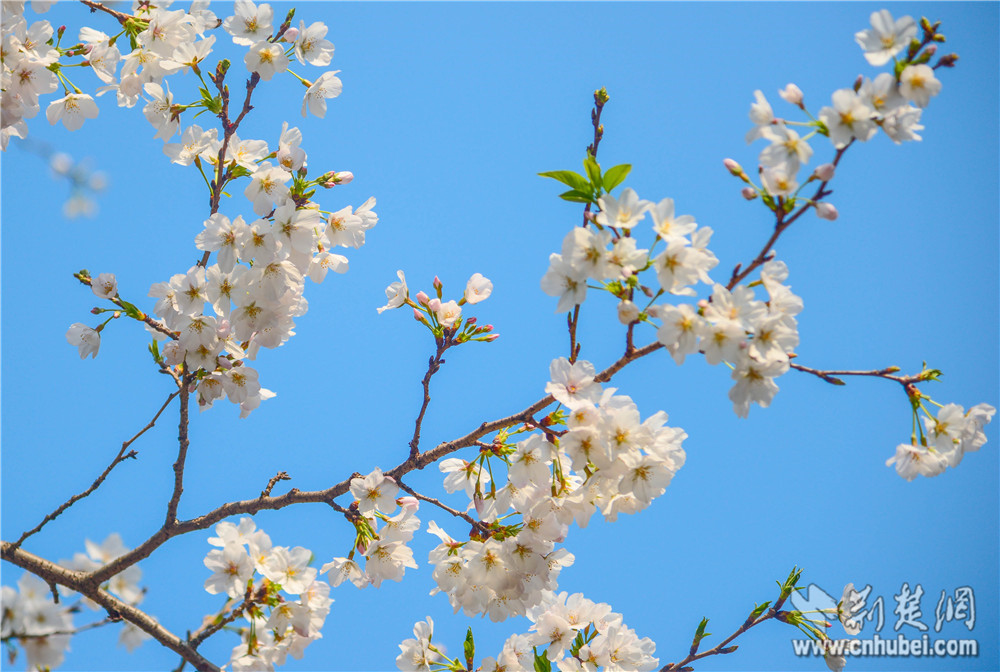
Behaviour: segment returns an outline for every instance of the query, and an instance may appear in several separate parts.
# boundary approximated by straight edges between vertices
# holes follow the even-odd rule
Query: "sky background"
[[[595,88],[608,87],[600,164],[632,163],[627,185],[649,200],[674,199],[678,210],[713,228],[718,281],[758,253],[773,222],[760,202],[746,203],[721,161],[729,156],[752,168],[763,145],[743,142],[754,89],[763,90],[779,115],[800,119],[776,91],[794,81],[814,114],[860,74],[875,76],[852,37],[877,9],[938,19],[960,66],[938,74],[945,88],[923,113],[923,142],[896,146],[882,134],[848,152],[832,185],[837,222],[805,215],[776,245],[794,291],[804,298],[798,362],[820,368],[939,367],[943,380],[922,388],[940,403],[998,405],[998,7],[997,3],[423,4],[301,3],[295,20],[326,21],[345,89],[323,120],[298,116],[303,87],[288,75],[261,84],[240,134],[276,143],[283,119],[301,128],[311,171],[352,170],[354,183],[316,196],[327,211],[377,196],[380,221],[361,251],[347,250],[351,271],[306,288],[310,307],[288,344],[257,359],[263,385],[278,394],[244,421],[227,401],[193,417],[181,519],[257,494],[279,469],[294,477],[275,491],[317,489],[404,460],[433,339],[403,311],[375,314],[400,267],[414,293],[440,275],[446,295],[458,299],[470,274],[480,271],[494,282],[494,295],[467,313],[495,326],[500,340],[452,350],[433,384],[423,447],[463,435],[483,422],[516,412],[543,396],[550,360],[568,354],[565,321],[538,282],[583,207],[558,200],[559,186],[537,172],[581,168]],[[976,659],[854,659],[848,669],[991,670],[998,669],[998,469],[996,424],[987,427],[988,445],[942,476],[906,482],[883,464],[910,435],[909,404],[896,383],[857,378],[842,388],[790,371],[772,405],[739,420],[728,401],[729,371],[692,357],[682,368],[661,352],[621,371],[613,384],[636,401],[644,418],[662,408],[686,433],[687,463],[651,508],[608,525],[596,515],[587,529],[572,528],[565,544],[577,561],[561,575],[559,588],[611,604],[639,634],[656,640],[661,665],[684,657],[699,619],[709,616],[709,631],[724,636],[739,626],[757,601],[771,600],[792,566],[837,598],[847,582],[871,586],[887,607],[881,637],[895,636],[895,598],[903,583],[923,587],[922,617],[934,636],[976,638],[982,650]],[[206,190],[197,170],[170,164],[139,108],[120,111],[108,95],[99,99],[100,116],[75,133],[30,119],[30,137],[89,162],[109,176],[98,218],[68,220],[61,211],[69,186],[14,140],[2,160],[2,538],[11,540],[92,481],[127,439],[148,421],[172,388],[148,360],[146,332],[123,320],[108,326],[97,360],[81,361],[64,336],[71,322],[98,323],[88,312],[98,301],[70,275],[81,268],[117,274],[121,296],[150,311],[149,285],[186,271],[200,256],[193,241],[208,213]],[[389,670],[416,620],[435,618],[435,638],[457,654],[466,628],[473,625],[480,655],[496,655],[504,638],[531,627],[525,618],[499,623],[453,615],[445,596],[426,597],[433,584],[426,556],[436,539],[421,529],[412,545],[420,569],[378,590],[339,586],[321,639],[287,670]],[[132,548],[160,526],[176,451],[176,406],[135,446],[140,458],[119,466],[101,489],[25,543],[26,550],[58,561],[117,531]],[[177,634],[194,628],[223,601],[203,591],[208,531],[176,538],[140,564],[149,592],[142,607]],[[329,507],[316,505],[262,513],[254,518],[277,545],[309,547],[320,564],[349,551],[352,529]],[[704,670],[823,670],[823,661],[793,658],[790,626],[770,622],[739,638],[740,651],[695,665]],[[152,641],[131,656],[115,646],[117,626],[75,637],[63,670],[169,670],[178,658]],[[592,292],[582,312],[582,356],[601,370],[620,355],[625,341],[611,297]],[[972,632],[953,622],[933,634],[936,601],[963,585],[975,589],[976,622]],[[112,20],[62,3],[45,16],[51,23],[114,30]],[[229,54],[233,92],[242,88],[243,53],[219,30],[214,60]],[[237,636],[223,632],[200,649],[219,664],[227,661]],[[407,480],[422,493],[443,496],[440,473],[432,468]],[[221,212],[251,216],[250,204],[234,184]],[[466,530],[424,505],[419,514],[459,536]],[[811,167],[832,159],[830,142],[816,137]],[[177,100],[192,99],[191,77],[170,80]],[[1,582],[13,586],[22,570],[4,564]],[[75,71],[76,85],[93,90],[97,78]],[[315,67],[292,67],[305,77],[319,76]],[[219,17],[228,16],[229,3],[212,3]]]

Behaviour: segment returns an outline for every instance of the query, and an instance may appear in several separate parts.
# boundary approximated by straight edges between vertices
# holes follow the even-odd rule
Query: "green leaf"
[[[755,619],[761,615],[770,605],[771,601],[765,601],[763,604],[757,605],[751,613],[751,618]]]
[[[571,202],[592,203],[594,202],[591,193],[574,189],[560,194],[560,198]]]
[[[469,669],[471,669],[474,661],[475,653],[475,647],[472,628],[470,627],[467,632],[467,635],[464,644],[464,650],[466,662]]]
[[[134,305],[126,301],[119,299],[121,305],[124,310],[125,314],[135,319],[140,320],[144,319],[144,314]]]
[[[610,168],[604,173],[603,180],[603,187],[605,191],[609,192],[622,183],[631,170],[631,164],[620,164]]]
[[[588,156],[583,163],[591,184],[594,186],[595,190],[600,191],[603,184],[600,167],[594,158]]]
[[[575,189],[580,190],[588,190],[590,186],[588,180],[581,175],[573,171],[563,170],[559,171],[551,171],[537,174],[540,176],[554,179]]]
[[[551,663],[544,654],[540,655],[537,651],[537,647],[533,649],[535,655],[533,668],[535,672],[551,672],[552,667]]]
[[[158,343],[155,338],[148,347],[149,351],[151,354],[155,362],[158,364],[160,363],[162,359],[158,349]]]

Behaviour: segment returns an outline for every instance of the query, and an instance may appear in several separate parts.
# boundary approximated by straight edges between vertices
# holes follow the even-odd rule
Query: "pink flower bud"
[[[219,356],[216,361],[218,366],[224,369],[229,370],[233,368],[233,364],[227,357],[223,356]]]
[[[702,299],[697,302],[697,306],[701,309],[706,309],[708,308],[710,304],[709,303],[706,299]]]
[[[434,312],[438,312],[441,307],[441,301],[439,298],[435,298],[429,300],[427,304],[428,308]]]
[[[730,158],[726,158],[723,163],[726,168],[731,174],[735,176],[739,176],[743,175],[744,171],[742,167],[739,163],[734,160]]]
[[[435,276],[435,277],[432,284],[435,289],[435,290],[439,291],[443,288],[443,284],[440,280],[438,276]]]
[[[832,180],[835,174],[835,166],[831,163],[827,163],[819,166],[815,169],[814,173],[817,178],[824,182]]]
[[[935,54],[937,50],[937,45],[931,44],[925,48],[925,55],[929,58]]]
[[[780,97],[790,104],[801,106],[803,101],[803,92],[793,83],[789,83],[785,88],[779,91]]]
[[[754,188],[748,186],[741,189],[741,195],[747,200],[752,200],[756,198],[758,194]]]
[[[428,305],[429,297],[425,292],[421,291],[417,293],[415,298],[420,305]]]
[[[586,211],[588,212],[585,212],[585,219],[588,221],[592,222],[596,221],[596,214],[590,211]]]
[[[416,511],[419,507],[419,501],[415,497],[409,496],[405,496],[397,499],[397,504],[405,510]]]
[[[354,178],[353,172],[348,171],[339,171],[334,174],[334,180],[336,184],[347,184],[351,182]]]
[[[299,29],[294,27],[290,27],[284,32],[283,37],[284,41],[289,42],[294,42],[297,38],[299,34]]]
[[[423,313],[415,307],[413,310],[414,319],[419,322],[423,322],[424,320]]]
[[[484,326],[479,328],[478,331],[485,333],[491,332],[494,328],[494,325],[490,324],[488,324]]]
[[[467,327],[468,326],[472,326],[476,324],[477,322],[477,318],[475,317],[471,317],[466,320]]]
[[[496,340],[499,336],[499,334],[492,334],[490,335],[485,338],[486,342],[492,342]]]
[[[832,204],[825,202],[816,204],[816,215],[821,218],[832,221],[836,220],[838,216],[838,212]]]
[[[95,307],[89,312],[96,315],[101,313],[101,309],[99,307]]]

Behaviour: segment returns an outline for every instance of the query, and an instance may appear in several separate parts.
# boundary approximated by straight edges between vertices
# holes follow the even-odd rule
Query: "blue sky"
[[[460,436],[484,421],[514,413],[542,396],[550,361],[567,351],[565,319],[538,287],[550,254],[580,217],[580,206],[558,200],[559,186],[537,172],[579,168],[591,134],[589,114],[594,88],[608,88],[600,164],[632,163],[628,185],[653,202],[667,197],[715,231],[716,280],[755,255],[771,231],[768,211],[739,197],[739,183],[721,167],[726,156],[752,167],[762,146],[744,144],[754,89],[763,90],[779,115],[794,116],[776,90],[794,81],[814,113],[860,74],[875,76],[852,37],[877,9],[938,19],[960,66],[938,74],[945,87],[923,114],[923,142],[896,146],[883,135],[849,150],[832,185],[840,218],[833,223],[805,215],[776,246],[803,301],[798,362],[820,368],[919,370],[922,360],[946,374],[924,390],[941,402],[998,404],[997,4],[991,3],[300,4],[296,19],[326,21],[345,89],[323,120],[299,117],[302,87],[289,76],[264,85],[240,136],[276,139],[284,119],[301,128],[311,170],[353,170],[354,183],[320,195],[327,210],[377,197],[380,221],[362,250],[348,252],[352,270],[308,289],[310,308],[287,345],[257,360],[263,384],[279,394],[244,421],[228,402],[194,417],[182,519],[258,493],[277,470],[294,477],[285,487],[317,489],[404,459],[432,339],[402,311],[375,314],[397,269],[404,269],[412,289],[428,290],[436,274],[455,297],[474,271],[492,279],[495,293],[473,313],[496,328],[500,340],[453,350],[435,380],[423,434],[428,445]],[[796,564],[810,581],[838,597],[845,583],[870,584],[888,607],[882,636],[893,636],[895,599],[903,583],[923,586],[923,622],[932,624],[940,591],[972,586],[978,615],[973,631],[950,622],[938,636],[977,638],[983,651],[976,659],[851,659],[849,669],[996,669],[998,628],[998,435],[990,425],[987,446],[941,476],[907,483],[883,464],[910,433],[909,407],[897,384],[863,378],[837,388],[795,371],[783,376],[774,404],[739,420],[731,410],[728,370],[693,359],[680,368],[660,352],[616,376],[613,384],[636,401],[644,417],[662,408],[687,433],[687,463],[661,498],[639,515],[571,530],[565,546],[577,557],[559,587],[612,605],[640,635],[654,638],[662,664],[684,657],[699,619],[711,617],[710,632],[728,635]],[[139,110],[118,110],[103,96],[100,116],[73,134],[36,117],[29,136],[91,163],[109,176],[98,218],[66,220],[60,211],[68,186],[52,179],[42,159],[12,144],[2,159],[2,537],[11,540],[92,480],[169,393],[169,382],[150,367],[145,332],[123,323],[108,326],[97,361],[81,361],[63,337],[71,322],[90,322],[94,296],[71,277],[79,269],[117,274],[121,296],[149,310],[148,287],[188,268],[200,255],[192,243],[208,213],[204,186],[196,170],[170,164]],[[323,638],[285,670],[389,670],[413,623],[431,614],[438,639],[456,653],[471,623],[482,655],[496,655],[505,636],[531,626],[521,618],[498,624],[453,615],[444,596],[426,597],[433,584],[425,558],[434,538],[421,530],[412,546],[421,569],[378,590],[338,587]],[[25,548],[51,559],[65,558],[116,531],[133,547],[159,527],[176,451],[176,420],[168,415],[135,445],[140,458],[119,467],[101,490],[50,525]],[[208,532],[177,538],[143,563],[146,609],[176,633],[195,628],[222,600],[203,591]],[[277,545],[309,547],[321,563],[348,550],[351,530],[329,507],[302,506],[255,517]],[[827,669],[821,660],[795,660],[790,650],[794,629],[773,622],[742,636],[738,653],[696,666],[706,670]],[[132,657],[115,647],[115,627],[78,636],[62,670],[165,669],[176,656],[149,642]],[[603,369],[625,345],[612,298],[594,293],[584,307],[581,356]],[[46,16],[54,25],[114,27],[79,6],[58,6]],[[427,494],[442,494],[440,473],[430,468],[407,483]],[[230,54],[234,91],[243,72],[242,51],[220,37],[217,55]],[[237,637],[219,634],[201,650],[222,663]],[[222,212],[252,214],[239,188]],[[829,142],[815,138],[812,165],[833,157]],[[419,517],[462,531],[424,506]],[[4,564],[2,583],[13,585],[21,571]],[[179,82],[171,88],[182,100],[193,93]],[[97,80],[80,74],[76,84],[93,89]]]

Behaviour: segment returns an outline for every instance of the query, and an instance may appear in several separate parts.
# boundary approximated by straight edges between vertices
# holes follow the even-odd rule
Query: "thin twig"
[[[410,450],[409,455],[411,459],[415,458],[419,452],[420,433],[424,416],[430,402],[429,387],[432,376],[437,372],[444,361],[442,356],[446,350],[455,343],[447,332],[445,337],[437,339],[437,347],[435,355],[429,359],[428,368],[422,380],[423,396],[422,404],[415,423],[413,436],[409,444]]]
[[[11,639],[25,640],[26,639],[38,639],[52,636],[63,635],[71,636],[112,623],[120,622],[121,619],[116,619],[109,617],[84,625],[69,631],[55,631],[42,634],[13,633],[2,639],[5,642]]]
[[[107,7],[99,2],[97,2],[90,0],[80,0],[81,3],[90,8],[92,12],[102,11],[114,17],[120,24],[124,25],[125,22],[133,18],[132,16]]]
[[[291,480],[291,477],[284,471],[280,471],[270,479],[266,487],[261,493],[261,498],[270,496],[271,491],[278,481],[285,480]]]
[[[454,516],[462,519],[469,523],[472,527],[480,532],[484,537],[491,535],[489,529],[485,523],[476,520],[467,514],[457,510],[445,504],[437,499],[420,494],[397,479],[397,485],[402,489],[414,497],[438,507]]]
[[[776,222],[774,231],[762,249],[750,264],[741,270],[741,263],[735,267],[726,288],[731,290],[758,267],[770,260],[772,248],[784,231],[788,229],[815,202],[832,193],[826,190],[827,181],[822,181],[811,199],[786,220],[784,210],[779,207],[776,211]],[[836,167],[847,150],[854,142],[853,138],[845,147],[838,149],[832,163]]]
[[[138,454],[133,451],[127,452],[132,443],[154,426],[158,418],[170,403],[179,393],[179,390],[169,395],[167,399],[149,422],[138,432],[134,436],[123,443],[119,452],[107,467],[98,477],[88,489],[72,497],[48,515],[36,526],[30,530],[23,533],[19,539],[12,544],[14,548],[19,547],[26,539],[40,531],[47,523],[56,518],[78,501],[88,496],[98,488],[116,466],[127,459],[133,458]]]
[[[193,377],[185,374],[182,382],[182,386],[179,391],[181,396],[180,403],[178,442],[178,456],[173,466],[175,476],[173,493],[168,503],[164,527],[169,529],[176,521],[176,513],[183,490],[183,481],[186,456],[189,445],[188,430],[189,420],[188,416],[190,392],[190,387]]]

